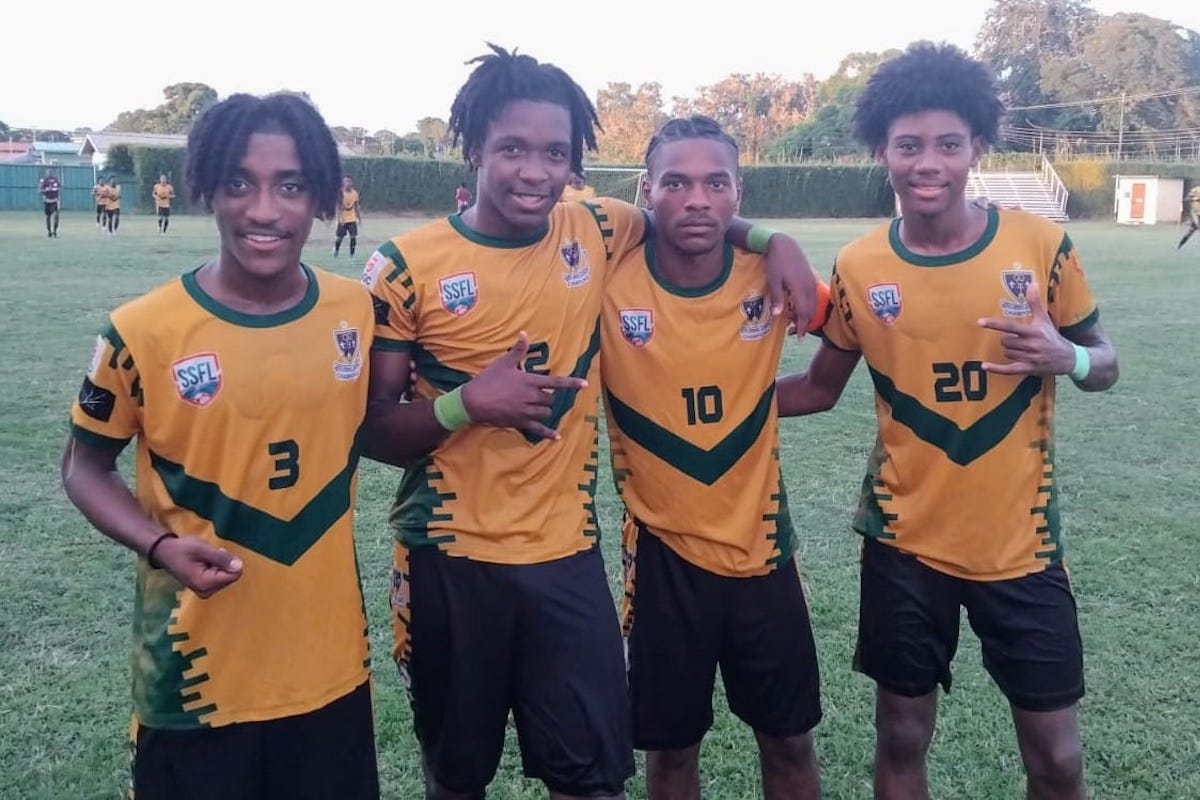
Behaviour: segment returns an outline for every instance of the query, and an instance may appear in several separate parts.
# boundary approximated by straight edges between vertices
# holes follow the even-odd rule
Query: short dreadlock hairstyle
[[[717,122],[709,117],[697,114],[689,117],[673,118],[664,123],[652,137],[647,147],[645,158],[645,167],[650,170],[653,156],[659,147],[668,142],[681,140],[702,138],[723,142],[732,148],[736,160],[739,149],[735,140],[726,133]]]
[[[515,49],[511,52],[489,42],[490,53],[472,59],[466,64],[478,64],[456,95],[452,105],[448,124],[454,145],[462,140],[464,159],[473,166],[469,155],[484,143],[489,125],[507,104],[516,100],[546,101],[568,109],[571,121],[571,171],[582,175],[583,150],[596,150],[596,130],[603,131],[592,103],[581,87],[563,70],[552,64],[540,62],[528,55],[518,55]]]
[[[185,173],[191,201],[211,211],[214,196],[233,176],[245,154],[249,137],[255,133],[283,133],[294,139],[304,177],[315,197],[317,217],[325,220],[334,214],[338,203],[342,173],[336,144],[326,123],[315,107],[299,94],[280,92],[260,97],[242,93],[232,95],[206,109],[194,125],[188,137]]]
[[[1000,118],[1004,110],[993,73],[985,65],[954,45],[923,42],[912,43],[903,54],[882,64],[870,77],[858,99],[851,123],[854,137],[874,151],[886,144],[889,126],[899,117],[930,110],[952,111],[968,123],[973,136],[982,136],[989,145],[996,141]]]

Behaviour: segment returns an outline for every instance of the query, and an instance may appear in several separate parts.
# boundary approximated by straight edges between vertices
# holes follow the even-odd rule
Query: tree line
[[[1119,157],[1164,156],[1200,157],[1200,33],[1141,13],[1099,14],[1087,0],[993,0],[974,42],[974,54],[994,67],[1009,112],[1001,132],[1000,150],[1058,155],[1100,154]],[[876,66],[899,51],[849,53],[824,81],[808,73],[796,81],[775,74],[737,73],[697,90],[694,97],[663,98],[661,83],[608,83],[594,98],[604,130],[594,164],[640,164],[648,138],[668,117],[699,113],[713,117],[738,141],[745,164],[859,160],[867,156],[849,134],[855,100]],[[400,155],[439,159],[460,157],[450,146],[446,120],[426,116],[408,133],[334,125],[335,138],[364,155]],[[186,132],[200,111],[217,99],[217,91],[203,83],[179,83],[164,88],[164,103],[155,108],[122,112],[105,130],[174,133]],[[0,121],[0,138],[15,135]]]

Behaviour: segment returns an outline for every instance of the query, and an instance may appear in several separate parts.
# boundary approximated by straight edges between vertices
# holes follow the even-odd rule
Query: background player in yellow
[[[1188,225],[1188,229],[1180,240],[1177,245],[1177,249],[1180,249],[1200,227],[1200,186],[1195,186],[1188,193],[1187,198],[1189,218]]]
[[[354,442],[366,412],[366,357],[373,335],[372,303],[360,283],[307,266],[299,260],[315,216],[334,215],[341,172],[335,144],[318,111],[297,95],[236,95],[208,108],[189,134],[187,176],[193,199],[214,212],[221,245],[214,259],[115,310],[98,340],[72,416],[72,432],[62,460],[66,494],[97,529],[138,554],[133,653],[132,789],[137,798],[374,798],[378,796],[365,617],[351,530],[358,455]],[[136,436],[136,484],[132,493],[116,471],[117,454]]]
[[[643,193],[654,216],[654,235],[609,266],[602,315],[602,371],[614,474],[626,511],[623,534],[626,587],[624,626],[627,636],[635,748],[645,750],[648,798],[700,797],[699,754],[701,741],[712,722],[712,696],[718,663],[731,709],[756,732],[766,800],[818,798],[819,778],[811,730],[821,718],[817,656],[794,555],[795,541],[780,464],[775,382],[786,326],[767,312],[763,256],[731,247],[724,238],[739,205],[741,184],[736,143],[710,118],[696,116],[667,121],[648,145]]]
[[[572,173],[569,178],[567,186],[564,189],[559,202],[575,202],[592,199],[596,196],[594,188],[586,184],[584,175],[581,173]]]
[[[106,198],[108,187],[104,176],[98,175],[96,184],[93,187],[92,192],[95,204],[96,218],[96,224],[97,228],[103,230],[105,226]]]
[[[105,209],[105,222],[109,236],[114,236],[119,228],[120,218],[120,203],[121,187],[115,176],[110,176],[104,197]]]
[[[620,797],[633,765],[620,630],[599,551],[594,496],[598,457],[599,325],[603,272],[609,258],[641,242],[646,224],[639,208],[603,198],[593,206],[557,203],[571,171],[580,171],[583,147],[595,148],[596,113],[583,90],[560,68],[496,48],[481,59],[453,102],[449,124],[477,178],[476,203],[463,212],[392,239],[369,258],[362,278],[374,293],[378,326],[372,357],[371,402],[365,439],[370,457],[407,467],[389,520],[397,540],[392,596],[396,639],[393,653],[410,692],[430,797],[481,797],[499,762],[510,708],[515,718],[525,773],[546,783],[553,797]],[[418,372],[415,402],[400,404],[414,361]],[[791,284],[812,287],[812,274],[801,259]],[[800,250],[774,236],[771,251],[790,257]],[[812,297],[797,297],[798,314],[811,314]]]
[[[354,188],[353,181],[349,176],[343,176],[340,192],[337,223],[333,253],[335,259],[339,254],[341,244],[346,235],[349,234],[349,254],[352,259],[356,251],[358,228],[361,221],[361,216],[358,191]]]
[[[968,172],[995,139],[1002,108],[988,68],[952,46],[919,43],[877,69],[857,103],[853,131],[885,167],[900,200],[901,216],[841,249],[830,285],[834,300],[823,342],[806,373],[779,380],[780,415],[818,412],[834,405],[860,357],[866,361],[874,387],[880,437],[871,458],[854,527],[863,537],[860,620],[855,668],[877,681],[875,791],[879,798],[925,798],[928,794],[925,761],[935,724],[938,684],[949,690],[962,606],[982,644],[984,665],[1009,701],[1031,799],[1085,797],[1077,705],[1084,692],[1082,653],[1075,603],[1063,560],[1052,432],[1056,376],[1068,376],[1084,391],[1104,391],[1117,380],[1117,363],[1071,241],[1059,225],[1020,211],[981,208],[964,200]]]
[[[160,235],[165,235],[169,227],[171,208],[171,202],[176,195],[173,186],[168,182],[166,174],[160,174],[159,179],[152,189],[152,194],[157,212],[157,222]]]

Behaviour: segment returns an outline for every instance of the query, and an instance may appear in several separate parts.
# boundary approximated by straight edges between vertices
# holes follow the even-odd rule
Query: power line
[[[1122,102],[1141,102],[1146,100],[1194,94],[1200,93],[1200,86],[1194,86],[1156,92],[1150,92],[1133,95],[1116,95],[1108,97],[1032,105],[1007,108],[1007,112],[1065,108],[1074,107],[1103,105]]]

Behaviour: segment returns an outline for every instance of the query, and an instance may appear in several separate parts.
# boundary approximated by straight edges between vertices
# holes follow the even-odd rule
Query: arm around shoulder
[[[405,467],[414,459],[432,451],[450,432],[440,425],[434,413],[432,400],[420,400],[404,401],[410,391],[412,360],[410,352],[373,349],[370,355],[370,377],[367,408],[361,441],[364,454],[368,458],[395,466]]]
[[[831,409],[839,399],[861,357],[859,352],[839,349],[823,341],[805,372],[780,378],[775,382],[779,417],[798,416],[822,412]]]

